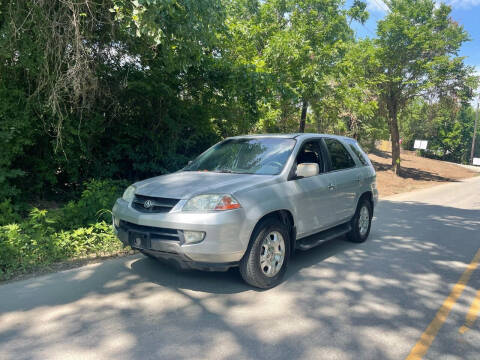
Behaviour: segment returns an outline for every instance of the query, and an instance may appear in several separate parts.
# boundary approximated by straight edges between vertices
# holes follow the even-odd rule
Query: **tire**
[[[359,243],[363,242],[368,238],[370,231],[373,212],[372,206],[371,202],[364,198],[360,200],[355,213],[351,221],[351,231],[347,234],[347,238],[352,242]],[[368,215],[368,219],[366,219],[367,213]],[[365,222],[368,221],[368,224]]]
[[[245,282],[255,287],[265,289],[272,288],[280,283],[286,271],[290,254],[290,237],[288,227],[276,218],[268,218],[260,223],[252,235],[248,248],[240,263],[239,267],[240,273]],[[283,259],[281,255],[283,252]]]

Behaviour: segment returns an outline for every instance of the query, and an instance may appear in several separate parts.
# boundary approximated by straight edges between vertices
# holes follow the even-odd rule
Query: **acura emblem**
[[[151,200],[146,200],[144,203],[144,208],[148,209],[153,206],[153,204]]]

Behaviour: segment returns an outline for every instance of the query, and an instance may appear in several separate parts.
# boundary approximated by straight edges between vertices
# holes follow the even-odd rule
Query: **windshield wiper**
[[[232,170],[228,169],[216,169],[215,172],[224,173],[236,173]]]
[[[223,169],[219,169],[213,170],[214,172],[223,173],[229,173],[238,174],[242,174],[242,172],[234,171],[230,169],[226,169],[227,168]]]

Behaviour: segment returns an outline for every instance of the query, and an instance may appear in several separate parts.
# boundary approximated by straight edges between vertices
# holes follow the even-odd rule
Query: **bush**
[[[15,208],[11,203],[10,199],[7,199],[2,202],[0,202],[0,226],[18,222],[22,219],[18,213],[18,209]]]
[[[87,227],[83,227],[68,231],[56,231],[57,226],[53,217],[49,215],[47,210],[41,210],[34,208],[27,219],[23,223],[0,226],[0,280],[5,280],[15,274],[28,272],[49,264],[71,258],[78,258],[92,254],[101,255],[117,253],[121,251],[123,247],[120,241],[114,236],[111,225],[103,221],[99,222]]]
[[[92,180],[84,184],[85,188],[78,201],[70,201],[62,208],[52,211],[57,230],[69,230],[84,226],[88,226],[100,221],[111,222],[111,210],[116,199],[121,196],[128,184],[126,181],[114,180]]]
[[[59,233],[56,233],[54,237],[56,245],[60,248],[65,256],[70,258],[81,257],[91,254],[107,254],[116,252],[122,249],[122,244],[113,233],[112,226],[111,224],[102,221],[91,225],[93,226],[79,228],[71,231],[63,231]]]
[[[27,272],[52,263],[68,259],[82,257],[92,254],[110,254],[119,252],[123,247],[121,243],[114,235],[110,224],[111,220],[110,210],[116,198],[120,196],[127,185],[125,181],[101,180],[93,180],[85,184],[85,188],[79,200],[70,202],[60,209],[50,210],[40,210],[34,207],[30,211],[28,217],[22,220],[18,210],[8,199],[0,203],[0,280],[9,278],[14,274]]]

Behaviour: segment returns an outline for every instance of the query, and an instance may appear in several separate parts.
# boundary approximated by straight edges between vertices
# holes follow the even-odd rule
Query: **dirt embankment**
[[[391,164],[391,152],[376,150],[368,155],[377,171],[377,184],[379,191],[380,197],[401,193],[432,186],[443,183],[456,181],[478,175],[479,174],[466,168],[450,163],[418,156],[412,151],[402,151],[401,158],[401,176],[394,176]]]

